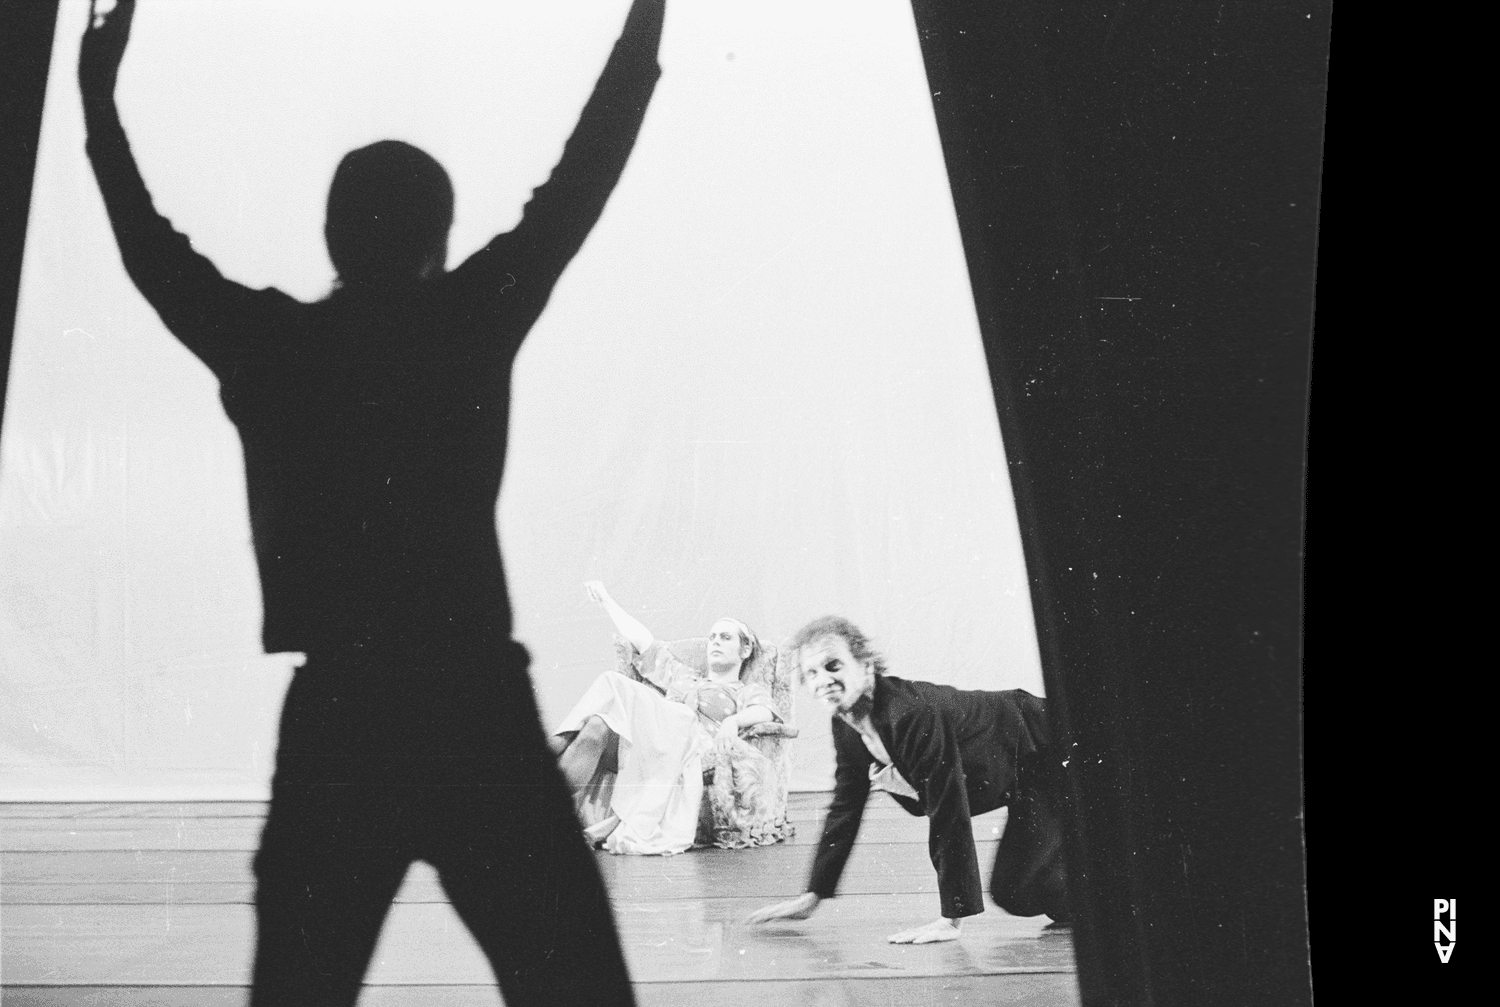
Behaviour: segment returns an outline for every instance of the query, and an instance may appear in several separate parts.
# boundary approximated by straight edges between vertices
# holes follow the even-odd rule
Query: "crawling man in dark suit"
[[[858,831],[870,790],[883,789],[909,812],[930,819],[929,852],[939,883],[941,918],[888,937],[890,942],[920,944],[957,939],[963,917],[981,914],[985,907],[970,817],[1007,806],[1009,814],[991,875],[990,894],[998,906],[1016,916],[1048,915],[1056,926],[1068,925],[1066,869],[1063,856],[1065,783],[1061,756],[1054,751],[1042,700],[1024,691],[969,691],[887,675],[883,659],[856,626],[841,617],[825,617],[808,624],[795,635],[800,680],[834,711],[833,733],[837,762],[834,795],[817,849],[806,894],[760,910],[750,917],[750,922],[809,918],[823,899],[833,897]]]

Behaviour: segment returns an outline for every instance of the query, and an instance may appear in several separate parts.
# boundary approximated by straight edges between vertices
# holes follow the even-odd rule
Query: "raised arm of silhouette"
[[[294,309],[296,301],[276,290],[255,291],[225,279],[211,261],[193,249],[189,240],[157,212],[134,159],[116,107],[114,95],[116,79],[134,15],[135,0],[121,0],[108,16],[94,16],[80,48],[79,78],[87,131],[86,145],[128,276],[166,324],[167,328],[218,374],[228,353],[249,349],[275,329],[266,316]]]
[[[538,315],[560,275],[582,245],[599,218],[628,160],[660,70],[656,58],[664,11],[664,0],[634,3],[619,38],[563,152],[546,183],[534,190],[518,225],[469,257],[453,274],[458,282],[523,302]]]

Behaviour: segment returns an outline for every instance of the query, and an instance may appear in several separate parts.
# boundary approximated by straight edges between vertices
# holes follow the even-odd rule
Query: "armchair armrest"
[[[796,738],[800,733],[800,729],[795,726],[773,721],[769,721],[750,725],[739,732],[740,738],[769,737]]]

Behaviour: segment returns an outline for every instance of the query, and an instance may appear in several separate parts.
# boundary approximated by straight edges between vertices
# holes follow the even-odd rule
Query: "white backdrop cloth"
[[[608,208],[521,351],[514,378],[510,456],[497,514],[520,640],[530,648],[544,723],[554,724],[613,659],[610,625],[580,586],[595,577],[662,638],[694,636],[728,613],[777,642],[815,615],[843,613],[872,633],[896,673],[973,688],[1040,687],[1038,656],[1013,504],[955,218],[910,9],[902,0],[670,0],[661,56],[664,72],[632,159]],[[0,799],[251,799],[267,794],[277,712],[294,657],[259,653],[259,586],[250,548],[240,447],[209,372],[170,337],[124,275],[85,156],[74,66],[87,3],[64,0],[46,99],[0,459]],[[316,300],[333,280],[320,234],[328,183],[343,152],[384,137],[413,141],[448,167],[458,195],[450,265],[515,223],[528,193],[551,169],[624,18],[625,0],[554,4],[140,0],[118,93],[123,119],[158,207],[230,278]],[[832,761],[827,715],[799,695],[793,786],[829,787]]]

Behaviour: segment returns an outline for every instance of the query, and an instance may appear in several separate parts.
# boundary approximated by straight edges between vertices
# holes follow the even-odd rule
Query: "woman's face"
[[[707,647],[707,660],[711,669],[720,670],[737,667],[749,656],[750,648],[742,639],[737,624],[727,620],[720,620],[713,625],[709,632]]]

